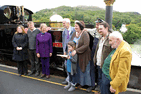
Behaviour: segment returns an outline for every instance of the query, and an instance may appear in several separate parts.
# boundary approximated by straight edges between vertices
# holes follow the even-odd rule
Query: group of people
[[[17,28],[17,30],[13,36],[12,41],[13,47],[14,45],[13,56],[13,60],[17,61],[18,70],[19,76],[23,75],[30,75],[28,76],[35,74],[35,76],[39,76],[40,74],[40,65],[39,58],[41,58],[42,68],[42,73],[41,78],[46,77],[47,79],[50,78],[49,61],[50,59],[48,58],[52,56],[53,49],[52,46],[52,37],[50,33],[47,33],[47,25],[43,23],[40,26],[40,30],[36,28],[35,29],[34,22],[30,21],[29,23],[28,21],[28,30],[26,35],[25,30],[23,26],[21,25],[20,24]],[[29,74],[28,71],[27,62],[28,58],[31,64],[31,71]]]
[[[67,73],[67,77],[64,82],[61,83],[63,84],[67,84],[64,88],[64,89],[68,89],[68,91],[74,91],[75,89],[76,84],[78,85],[78,89],[85,85],[89,86],[89,88],[87,88],[87,92],[91,92],[92,89],[99,91],[99,93],[104,94],[119,94],[117,93],[126,91],[127,85],[129,81],[130,72],[131,68],[132,52],[130,46],[127,42],[123,40],[122,34],[118,31],[112,31],[110,28],[108,23],[100,19],[97,19],[96,24],[96,29],[94,33],[94,37],[92,49],[90,49],[90,38],[86,28],[85,30],[85,23],[82,21],[77,21],[76,20],[74,30],[70,25],[70,20],[66,17],[63,21],[63,25],[65,29],[62,34],[63,44],[63,49],[64,55],[68,55],[67,58],[64,63],[66,66]],[[98,32],[99,36],[96,35]]]
[[[91,92],[92,89],[99,91],[102,94],[119,94],[117,93],[126,91],[127,85],[129,81],[130,72],[131,66],[132,52],[129,44],[123,40],[122,34],[120,32],[116,31],[111,31],[109,27],[108,23],[100,19],[97,19],[96,24],[96,29],[94,33],[94,38],[93,42],[92,49],[90,49],[90,38],[86,28],[85,30],[85,23],[82,21],[76,21],[75,23],[75,27],[72,27],[70,23],[70,19],[68,18],[64,18],[63,21],[64,30],[62,33],[63,55],[67,55],[65,62],[64,60],[65,69],[66,67],[67,76],[63,83],[61,84],[67,84],[64,88],[64,89],[68,89],[68,91],[74,91],[77,84],[78,88],[80,88],[85,85],[90,86],[87,88],[87,92]],[[45,24],[41,24],[40,26],[40,30],[35,28],[34,26],[34,22],[31,21],[27,23],[29,27],[26,35],[24,28],[22,25],[18,26],[12,40],[12,43],[14,47],[13,54],[13,60],[17,61],[18,69],[19,76],[23,75],[21,74],[27,75],[27,63],[26,60],[29,59],[31,64],[31,71],[28,75],[31,75],[35,73],[35,77],[36,76],[40,75],[40,67],[39,58],[41,59],[42,67],[42,71],[41,78],[46,77],[47,79],[50,78],[49,62],[52,55],[53,50],[52,47],[52,37],[50,33],[47,33],[47,25]]]

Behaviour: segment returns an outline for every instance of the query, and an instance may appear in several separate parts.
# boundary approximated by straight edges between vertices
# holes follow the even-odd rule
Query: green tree
[[[139,39],[141,39],[141,27],[137,26],[139,25],[134,24],[130,24],[127,28],[128,28],[128,31],[127,32],[123,34],[123,38],[129,43],[132,44],[138,40]]]

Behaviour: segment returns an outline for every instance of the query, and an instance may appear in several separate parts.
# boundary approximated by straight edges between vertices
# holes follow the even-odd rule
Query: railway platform
[[[32,76],[26,76],[22,75],[20,78],[17,73],[17,69],[18,68],[9,66],[1,64],[0,65],[0,94],[94,94],[95,91],[95,93],[98,92],[93,90],[91,93],[87,93],[85,88],[77,89],[74,91],[73,92],[69,92],[62,87],[66,86],[60,83],[64,80],[64,77],[57,76],[53,75],[52,74],[50,79],[42,78],[39,77],[41,76],[36,77]],[[126,92],[120,93],[121,94],[141,94],[141,90],[137,90],[128,88]]]

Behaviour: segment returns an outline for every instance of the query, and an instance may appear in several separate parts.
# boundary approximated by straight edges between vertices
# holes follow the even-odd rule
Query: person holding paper
[[[21,25],[20,24],[17,28],[17,30],[14,35],[12,39],[12,43],[14,48],[13,53],[13,58],[12,59],[16,61],[17,61],[18,71],[19,76],[23,75],[21,74],[27,75],[27,64],[26,60],[28,59],[28,52],[27,54],[28,50],[27,52],[28,44],[28,37],[24,30],[24,27]]]
[[[73,57],[71,54],[75,49],[76,47],[76,43],[73,41],[69,41],[68,44],[68,51],[67,64],[67,71],[69,75],[69,78],[68,85],[65,86],[64,89],[68,89],[68,91],[74,91],[75,89],[76,79],[75,75],[76,77],[76,73],[77,59],[77,55],[76,53]]]
[[[65,55],[69,53],[67,52],[68,50],[67,44],[70,40],[72,35],[75,31],[75,28],[71,26],[71,23],[69,18],[64,18],[63,21],[63,25],[65,29],[64,30],[62,33],[62,38],[63,50],[63,54]],[[67,84],[69,80],[69,76],[67,72],[67,76],[66,79],[61,83],[63,84]],[[66,68],[66,59],[64,62],[65,70]]]

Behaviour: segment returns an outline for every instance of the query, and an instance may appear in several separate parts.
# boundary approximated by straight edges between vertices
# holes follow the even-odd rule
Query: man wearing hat
[[[90,71],[92,72],[90,72],[91,78],[91,88],[90,86],[87,90],[87,92],[91,92],[92,89],[95,89],[95,85],[96,75],[95,76],[96,72],[96,68],[95,70],[96,66],[94,66],[94,64],[93,59],[96,47],[99,39],[100,35],[98,32],[100,22],[101,23],[105,21],[101,20],[103,19],[97,18],[96,22],[95,20],[96,24],[96,29],[94,31],[94,36],[92,49],[91,54],[90,69],[91,67]]]

